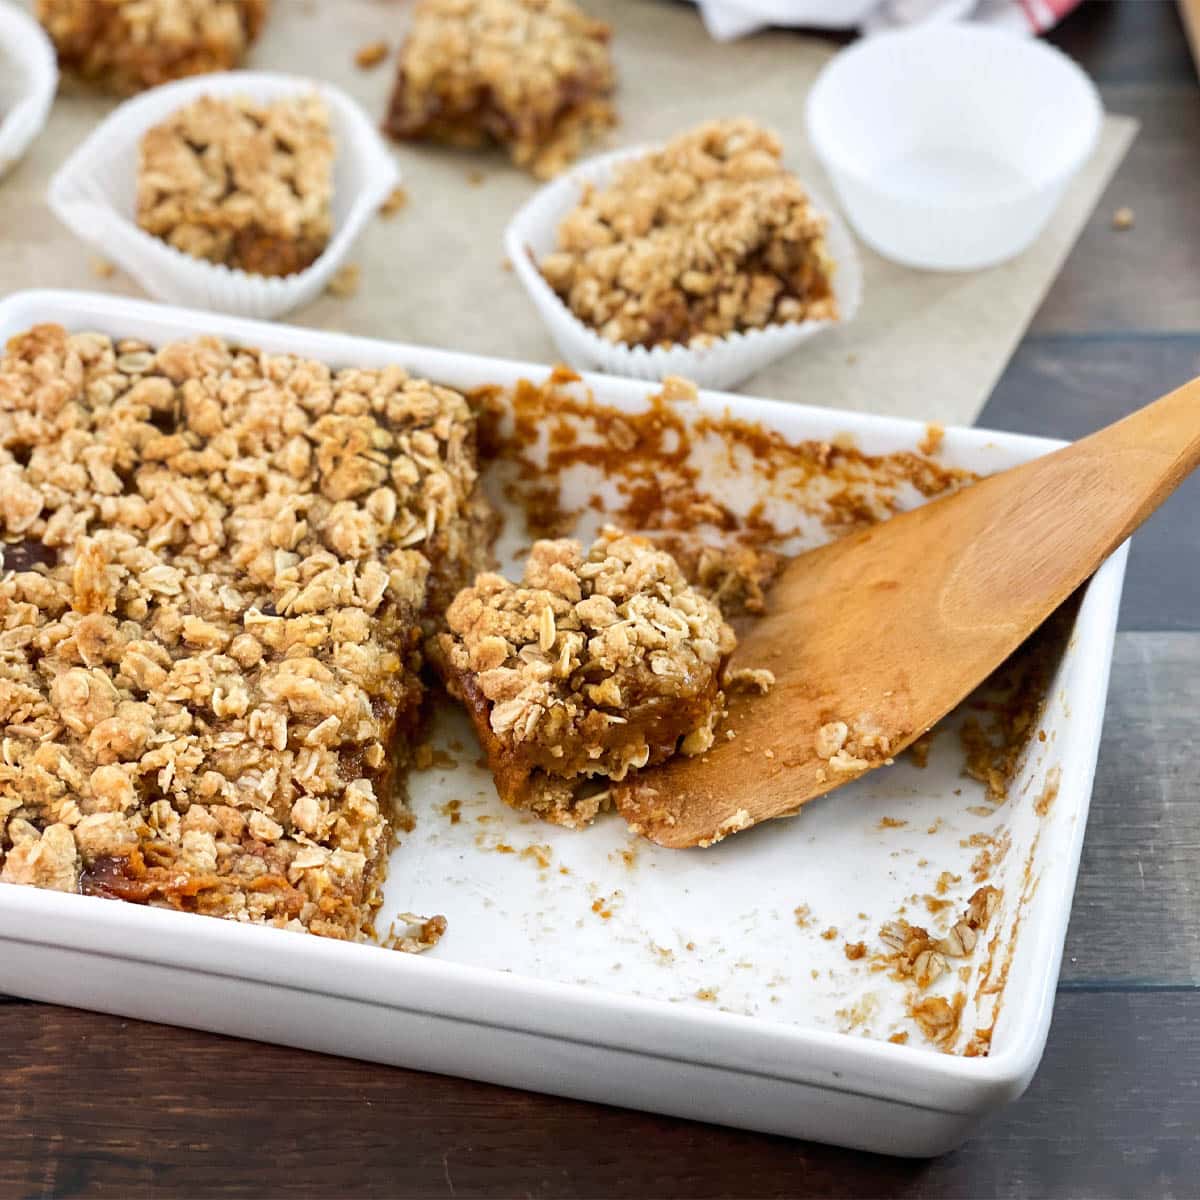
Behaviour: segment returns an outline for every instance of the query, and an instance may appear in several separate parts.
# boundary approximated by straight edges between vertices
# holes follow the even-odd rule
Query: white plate
[[[929,1155],[957,1145],[983,1116],[1022,1092],[1038,1064],[1047,1034],[1098,747],[1125,555],[1124,547],[1097,573],[1086,592],[1042,722],[1046,731],[993,820],[970,815],[981,790],[963,777],[956,738],[942,735],[924,772],[904,761],[806,807],[800,817],[735,836],[709,851],[665,851],[642,843],[626,863],[629,835],[615,816],[580,834],[538,824],[498,804],[464,724],[444,717],[437,735],[462,742],[459,767],[416,773],[409,784],[418,827],[394,853],[379,927],[401,912],[445,913],[451,924],[439,947],[422,957],[131,905],[0,884],[0,989],[38,999],[727,1124],[898,1154]],[[964,1027],[988,1023],[1001,1003],[990,1057],[964,1058],[924,1049],[904,1011],[904,986],[843,955],[843,941],[861,939],[877,947],[877,928],[946,869],[968,876],[950,895],[958,906],[974,888],[965,869],[975,852],[959,842],[999,823],[1008,824],[1013,846],[991,880],[1004,890],[999,943],[1007,963],[1007,986],[968,1012]],[[543,378],[547,368],[247,321],[86,294],[27,291],[0,302],[0,337],[43,321],[157,342],[206,332],[269,349],[359,366],[393,363],[461,388]],[[917,423],[706,393],[695,412],[733,412],[800,439],[850,433],[870,453],[915,447],[925,430]],[[1056,443],[977,430],[951,430],[942,453],[947,462],[986,472],[1024,461]],[[602,402],[626,409],[644,407],[652,385],[594,376],[585,380]],[[1053,767],[1061,771],[1061,789],[1047,816],[1037,817],[1033,803]],[[453,825],[439,809],[448,798],[462,800],[461,820]],[[531,845],[548,846],[549,868],[518,852]],[[901,1027],[914,1034],[907,1046],[880,1040]],[[846,1031],[850,1009],[868,1016],[867,1026]],[[792,913],[807,903],[813,920],[801,929]],[[880,828],[884,815],[908,821],[904,828]],[[972,994],[987,963],[973,963]]]

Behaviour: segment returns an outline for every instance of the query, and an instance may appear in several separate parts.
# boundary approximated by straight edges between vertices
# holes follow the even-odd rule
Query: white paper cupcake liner
[[[862,268],[851,235],[832,209],[808,189],[814,204],[828,219],[826,243],[836,267],[833,283],[841,317],[837,322],[812,320],[780,324],[721,337],[709,346],[694,348],[684,345],[651,348],[610,342],[578,319],[547,283],[535,264],[554,250],[558,225],[580,198],[586,184],[606,185],[620,162],[652,152],[656,148],[643,146],[609,153],[584,162],[542,188],[516,213],[505,233],[506,253],[565,359],[573,367],[647,380],[660,380],[670,375],[681,375],[706,388],[731,389],[822,330],[850,322],[859,306],[862,292]]]
[[[23,155],[43,128],[56,92],[58,75],[55,51],[48,37],[37,22],[5,0],[0,0],[0,178]]]
[[[333,85],[303,77],[272,73],[235,71],[195,77],[155,88],[119,106],[72,154],[51,180],[47,201],[59,219],[100,254],[128,272],[155,298],[170,303],[267,320],[309,302],[321,293],[344,260],[361,229],[398,182],[401,175],[385,143],[358,104]],[[245,96],[262,103],[284,96],[317,91],[328,104],[336,147],[333,202],[333,235],[325,251],[305,270],[286,277],[261,276],[191,257],[137,227],[135,217],[138,146],[143,133],[178,109],[203,95]]]

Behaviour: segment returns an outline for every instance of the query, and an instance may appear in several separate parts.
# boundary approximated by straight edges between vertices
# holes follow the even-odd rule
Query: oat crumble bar
[[[713,728],[722,711],[721,673],[734,647],[734,635],[714,603],[692,588],[671,556],[644,539],[607,528],[586,554],[578,541],[539,541],[533,546],[519,586],[495,574],[484,574],[456,597],[447,614],[448,632],[439,635],[434,659],[451,694],[463,702],[472,716],[503,801],[559,824],[577,828],[591,821],[605,802],[604,784],[624,779],[630,771],[661,762],[678,751],[697,755],[713,743]]]
[[[428,139],[463,147],[479,147],[496,142],[506,147],[514,162],[542,179],[553,176],[575,158],[589,137],[616,122],[610,99],[614,86],[608,26],[589,17],[570,0],[418,0],[409,34],[401,49],[397,77],[384,126],[397,139]]]
[[[660,150],[620,166],[608,186],[590,187],[559,226],[556,249],[538,264],[548,283],[579,319],[612,342],[649,347],[706,342],[716,337],[784,322],[837,319],[838,309],[831,282],[833,267],[825,243],[826,219],[814,209],[801,183],[782,166],[779,139],[747,118],[708,122],[675,138]]]
[[[61,66],[117,94],[129,94],[182,77],[235,68],[258,36],[267,15],[268,0],[37,0],[37,16],[55,44]]]
[[[263,106],[245,98],[200,97],[145,133],[140,143],[137,185],[137,222],[140,228],[190,256],[260,275],[285,276],[305,269],[325,250],[331,235],[334,147],[327,106],[317,94],[286,97]]]
[[[491,524],[477,485],[474,418],[461,394],[410,377],[400,368],[332,370],[315,361],[230,347],[212,338],[160,347],[43,325],[10,340],[0,363],[0,881],[113,897],[354,939],[369,930],[401,805],[393,807],[392,775],[404,759],[422,696],[419,648],[453,594],[485,563]]]

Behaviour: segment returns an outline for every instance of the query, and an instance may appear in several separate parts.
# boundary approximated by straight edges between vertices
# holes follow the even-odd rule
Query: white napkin
[[[1078,4],[1081,0],[697,0],[705,25],[713,37],[720,41],[732,40],[768,26],[797,26],[833,29],[857,29],[867,34],[927,21],[972,20],[1028,34],[1040,33],[1050,28]]]

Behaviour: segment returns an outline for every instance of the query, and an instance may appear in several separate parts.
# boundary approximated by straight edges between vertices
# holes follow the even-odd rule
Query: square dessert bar
[[[304,270],[326,249],[332,230],[333,167],[335,150],[327,105],[314,93],[258,104],[246,98],[200,97],[145,133],[140,143],[137,185],[137,225],[192,257],[266,276],[285,276]]]
[[[398,139],[428,139],[465,147],[479,147],[494,142],[506,146],[514,162],[542,178],[554,175],[577,156],[587,139],[616,120],[610,101],[615,79],[609,49],[610,28],[588,16],[570,0],[418,0],[409,34],[400,52],[398,74],[384,126]]]
[[[117,94],[128,94],[186,76],[235,68],[257,37],[266,18],[269,0],[37,0],[37,16],[55,44],[61,66]]]
[[[620,165],[608,186],[590,187],[559,225],[556,249],[539,262],[542,275],[577,318],[610,341],[632,345],[706,344],[716,337],[784,322],[837,319],[837,303],[832,287],[833,264],[825,246],[826,219],[814,209],[801,183],[783,167],[778,138],[748,119],[711,121],[670,141],[663,149]]]
[[[606,801],[605,781],[622,781],[630,771],[663,761],[678,752],[697,755],[712,745],[714,727],[723,710],[721,675],[736,640],[715,604],[689,585],[673,558],[644,539],[606,530],[586,554],[574,540],[540,541],[533,546],[520,586],[494,574],[484,574],[457,596],[447,613],[448,631],[438,636],[434,660],[451,694],[464,703],[474,721],[502,800],[558,824],[577,828],[591,821]]]
[[[45,324],[11,340],[0,362],[0,531],[4,537],[0,598],[0,881],[114,897],[351,939],[370,929],[395,825],[406,815],[393,801],[393,779],[418,719],[420,647],[451,593],[485,564],[492,523],[477,487],[474,420],[463,396],[392,368],[332,370],[318,362],[230,347],[214,339],[152,347]]]

